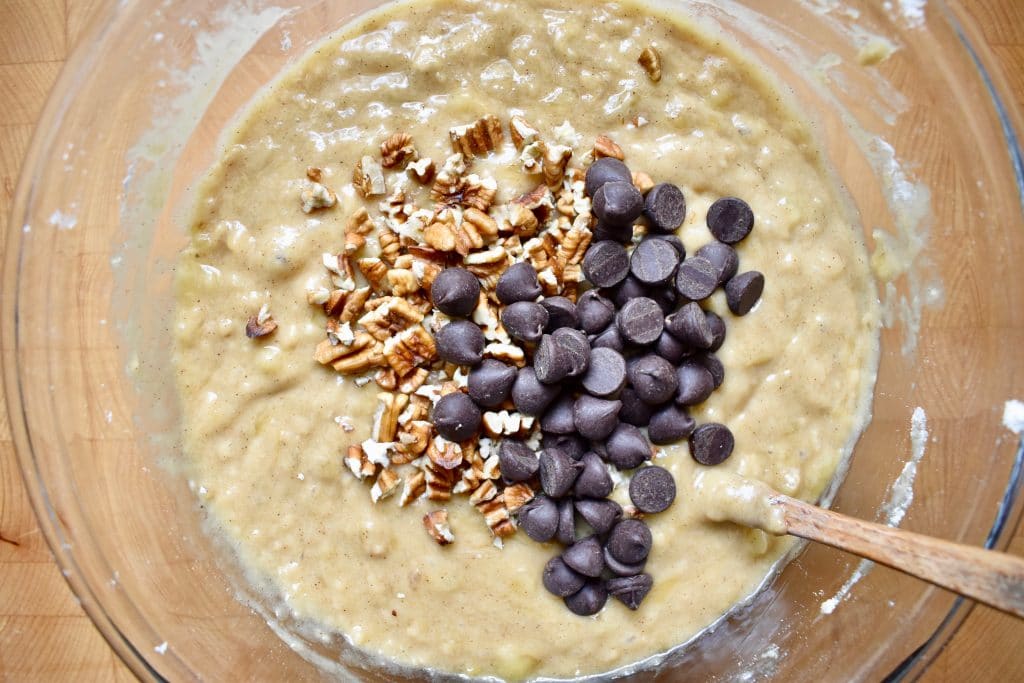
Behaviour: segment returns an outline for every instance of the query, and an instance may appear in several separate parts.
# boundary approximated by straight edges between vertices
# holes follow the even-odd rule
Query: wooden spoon
[[[733,475],[727,475],[697,486],[704,492],[705,512],[709,519],[720,521],[728,520],[779,535],[786,534],[822,543],[864,557],[1024,619],[1024,558],[1000,552],[955,543],[879,524],[864,521],[806,503],[777,492],[763,484]]]

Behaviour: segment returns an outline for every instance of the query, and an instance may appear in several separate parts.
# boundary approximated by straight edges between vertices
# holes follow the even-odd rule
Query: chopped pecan
[[[386,191],[386,186],[382,168],[379,162],[369,156],[363,156],[354,168],[353,177],[353,185],[361,197],[367,198],[384,195]]]
[[[455,482],[456,472],[436,465],[432,462],[428,462],[425,470],[426,488],[428,499],[438,501],[445,501],[450,499],[453,487]]]
[[[470,503],[475,506],[494,499],[499,493],[497,488],[493,481],[484,479],[475,489],[470,496]]]
[[[436,174],[436,166],[434,161],[429,158],[423,158],[407,165],[406,170],[411,177],[419,183],[425,185],[432,182]]]
[[[398,377],[394,370],[389,367],[377,371],[374,375],[373,379],[380,388],[386,391],[395,391],[398,383]]]
[[[586,227],[571,227],[565,234],[556,251],[554,269],[556,276],[564,274],[567,265],[581,263],[593,236],[592,232]]]
[[[424,240],[426,244],[432,248],[442,252],[451,252],[456,250],[457,241],[456,234],[456,228],[452,222],[438,220],[428,225],[424,230]]]
[[[380,148],[382,160],[382,166],[389,169],[398,166],[407,160],[416,158],[417,153],[411,136],[405,133],[399,132],[393,134],[381,143]]]
[[[408,296],[416,292],[420,289],[420,284],[412,270],[397,268],[393,268],[387,271],[387,278],[390,284],[392,293],[396,296],[403,297]]]
[[[368,457],[362,448],[359,444],[353,444],[348,447],[347,452],[344,458],[344,463],[360,481],[374,474],[376,470],[376,466]]]
[[[355,335],[350,323],[346,322],[344,323],[332,318],[327,320],[326,328],[328,340],[333,344],[341,344],[345,346],[349,346],[355,341]]]
[[[323,173],[321,168],[317,167],[309,166],[306,170],[306,174],[308,179],[314,182],[319,183],[322,181]]]
[[[521,204],[511,203],[508,208],[508,220],[514,234],[524,237],[530,237],[536,234],[539,225],[539,221],[535,213]]]
[[[507,509],[513,514],[520,508],[535,497],[535,493],[531,487],[525,483],[519,483],[506,487],[503,492],[503,498]]]
[[[660,54],[653,46],[647,46],[641,53],[637,61],[646,72],[650,80],[655,83],[660,82],[662,75],[662,70]]]
[[[428,397],[413,393],[410,398],[410,403],[399,419],[400,424],[406,424],[411,421],[426,420],[429,415],[431,402]]]
[[[455,250],[465,258],[472,251],[482,248],[485,243],[492,241],[498,235],[498,227],[496,221],[484,212],[475,208],[469,208],[464,212],[462,222],[455,231]]]
[[[380,366],[384,364],[383,345],[376,341],[374,346],[361,350],[357,353],[345,356],[335,361],[332,365],[335,371],[344,374],[356,374],[364,372]]]
[[[379,257],[384,262],[389,265],[393,265],[401,252],[400,237],[393,231],[383,227],[378,234],[378,242],[380,250]]]
[[[431,462],[444,469],[453,470],[463,463],[462,449],[460,445],[437,436],[429,443],[426,453]]]
[[[444,546],[452,543],[455,539],[454,535],[448,523],[448,513],[444,508],[427,513],[423,518],[423,526],[430,535],[439,545]]]
[[[564,145],[549,145],[546,150],[543,158],[542,167],[543,176],[545,183],[548,187],[553,189],[558,187],[562,184],[569,161],[572,155],[572,148]]]
[[[561,293],[562,287],[557,276],[554,271],[553,267],[550,266],[539,271],[537,277],[545,296],[554,296]]]
[[[408,457],[407,463],[426,452],[432,440],[432,426],[430,422],[425,420],[413,420],[403,425],[398,432],[396,451]],[[395,463],[395,455],[391,459]]]
[[[463,206],[485,212],[490,208],[497,193],[497,183],[492,177],[481,178],[475,174],[466,177],[462,193],[461,202]]]
[[[426,365],[434,361],[436,357],[436,349],[433,337],[422,325],[415,325],[391,337],[384,343],[383,354],[387,364],[403,377],[415,371],[418,366]]]
[[[425,474],[421,471],[416,471],[405,479],[403,490],[399,500],[399,506],[404,507],[410,504],[419,498],[425,493],[426,489]]]
[[[605,135],[599,135],[596,139],[593,151],[593,156],[597,159],[608,157],[614,158],[620,160],[624,160],[624,153],[621,147],[609,137]]]
[[[471,494],[478,489],[484,480],[480,475],[478,469],[470,467],[466,468],[461,471],[461,478],[453,485],[452,493],[457,494]]]
[[[320,342],[316,348],[314,355],[316,361],[324,365],[332,364],[339,359],[373,347],[375,341],[372,336],[365,332],[361,331],[356,333],[353,342],[347,345],[339,344],[333,344],[329,339],[325,339]]]
[[[522,151],[525,146],[535,142],[539,139],[540,134],[539,130],[520,116],[512,116],[510,123],[510,135],[515,147],[518,151]]]
[[[655,184],[650,175],[644,172],[632,172],[632,181],[634,186],[643,194],[645,194],[653,188]]]
[[[423,314],[412,306],[407,299],[395,296],[378,298],[381,303],[368,313],[358,320],[358,324],[363,326],[369,333],[381,342],[387,342],[397,333],[421,322],[424,318]]]
[[[464,155],[467,159],[471,159],[478,155],[484,155],[490,152],[502,143],[504,135],[501,121],[496,116],[488,115],[471,124],[450,128],[449,133],[453,150]]]
[[[477,505],[477,509],[484,515],[484,519],[492,533],[497,537],[506,537],[515,532],[515,525],[510,516],[509,511],[504,502],[503,494],[499,494],[494,497]]]
[[[512,200],[511,205],[520,205],[534,213],[536,218],[541,221],[545,220],[554,206],[553,196],[550,189],[547,185],[541,184],[536,187],[532,190]]]
[[[311,305],[326,305],[330,299],[332,294],[331,290],[324,286],[319,285],[307,290],[306,295],[307,302]],[[344,296],[344,291],[342,294],[342,300]]]
[[[486,434],[492,438],[515,435],[519,434],[523,427],[523,416],[517,412],[510,412],[506,410],[499,411],[488,411],[483,413],[482,420],[483,429]]]
[[[399,393],[381,392],[377,394],[378,404],[374,419],[371,435],[374,440],[381,443],[395,442],[398,428],[398,418],[409,402],[408,395]]]
[[[371,500],[375,503],[395,493],[401,480],[396,471],[386,467],[380,471],[375,482],[371,488]]]
[[[493,293],[500,275],[507,269],[509,257],[508,253],[500,246],[494,246],[486,250],[472,253],[464,259],[464,267],[481,280],[484,290]]]
[[[336,194],[319,182],[309,181],[305,186],[300,193],[300,199],[302,211],[308,214],[318,209],[333,207],[336,203]]]
[[[267,304],[263,304],[256,314],[248,318],[245,328],[245,333],[248,338],[253,339],[269,335],[276,330],[278,326],[269,313],[269,308]]]
[[[397,388],[401,393],[410,394],[414,393],[426,380],[429,374],[428,370],[424,368],[418,368],[403,376],[399,377]]]
[[[344,302],[339,318],[340,322],[351,322],[356,320],[362,315],[367,302],[371,293],[370,287],[363,287],[350,292]]]
[[[364,258],[358,259],[357,264],[358,267],[374,291],[379,292],[386,291],[387,277],[388,266],[379,258],[373,257]]]
[[[439,204],[446,205],[456,205],[461,203],[466,185],[466,181],[462,176],[446,171],[442,171],[436,178],[431,188],[430,196],[432,200]]]
[[[345,245],[344,250],[346,254],[351,254],[361,248],[365,243],[365,237],[371,233],[374,227],[374,223],[365,207],[361,207],[347,219],[343,227],[343,232],[345,236]]]
[[[512,344],[495,343],[491,343],[486,345],[483,351],[484,357],[491,358],[516,365],[517,367],[521,367],[525,366],[525,355],[522,348]]]

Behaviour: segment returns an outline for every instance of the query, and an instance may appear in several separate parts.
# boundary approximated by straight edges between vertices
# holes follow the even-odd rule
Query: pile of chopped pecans
[[[476,275],[482,286],[479,304],[470,318],[482,328],[487,343],[483,355],[523,367],[527,356],[502,327],[495,289],[499,277],[511,264],[526,260],[533,265],[546,296],[563,295],[575,301],[582,276],[580,264],[592,237],[591,203],[584,190],[584,170],[568,166],[580,137],[567,122],[555,129],[553,142],[543,140],[540,131],[520,116],[512,116],[508,127],[523,173],[538,180],[535,189],[501,203],[496,179],[471,172],[473,161],[494,151],[504,142],[504,125],[496,116],[486,116],[473,123],[449,130],[453,153],[438,166],[433,159],[420,158],[411,136],[398,131],[380,144],[380,159],[364,155],[355,166],[352,185],[368,203],[345,220],[342,251],[322,255],[330,282],[307,293],[308,303],[322,307],[326,317],[326,337],[315,349],[316,362],[353,377],[359,386],[375,380],[381,390],[370,439],[349,448],[343,462],[357,478],[371,482],[370,496],[375,503],[399,492],[399,505],[406,506],[423,496],[440,504],[462,494],[481,512],[498,545],[517,529],[512,513],[535,496],[529,484],[504,485],[498,462],[498,439],[515,435],[537,448],[540,435],[535,418],[519,414],[511,403],[483,415],[483,434],[463,443],[450,442],[439,436],[429,420],[431,407],[442,395],[466,389],[466,371],[438,359],[433,336],[449,319],[430,303],[431,282],[445,267],[459,265]],[[305,212],[335,207],[335,193],[321,184],[320,169],[311,168],[300,201]],[[422,524],[440,545],[454,541],[445,509],[426,514]],[[584,166],[601,157],[623,158],[622,148],[603,134],[580,162]],[[415,199],[417,185],[429,190],[429,204],[421,207]],[[637,174],[636,183],[651,182],[644,174]],[[376,199],[378,212],[371,214],[370,201]]]

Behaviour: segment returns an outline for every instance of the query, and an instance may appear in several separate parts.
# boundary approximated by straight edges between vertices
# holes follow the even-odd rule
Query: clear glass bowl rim
[[[66,61],[40,115],[20,172],[10,215],[8,245],[3,264],[3,298],[0,332],[7,352],[2,359],[5,398],[13,442],[24,484],[42,533],[68,585],[87,615],[123,663],[140,679],[165,681],[108,613],[77,567],[77,562],[38,465],[22,397],[22,371],[14,361],[19,351],[18,310],[21,256],[21,229],[33,206],[34,190],[42,182],[41,165],[52,145],[52,133],[63,118],[82,80],[78,75],[90,73],[120,14],[129,10],[119,2],[94,20]],[[1017,132],[1024,124],[1002,96],[988,64],[993,58],[978,51],[958,17],[945,3],[937,4],[938,13],[952,28],[988,94],[990,104],[999,119],[1018,194],[1022,217],[1024,213],[1024,159]],[[977,603],[958,596],[934,632],[883,679],[886,683],[918,677],[958,630]],[[1024,438],[1018,444],[1008,481],[983,547],[994,549],[1005,548],[1022,520],[1024,480]]]

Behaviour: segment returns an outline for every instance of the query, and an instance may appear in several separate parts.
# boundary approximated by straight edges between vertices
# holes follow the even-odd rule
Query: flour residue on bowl
[[[911,445],[911,454],[899,475],[891,487],[887,498],[880,508],[879,513],[883,515],[883,523],[890,527],[897,527],[902,521],[913,500],[913,487],[919,463],[924,456],[929,436],[926,413],[921,406],[915,408],[911,417],[910,435]],[[821,603],[820,612],[826,615],[831,614],[842,601],[847,597],[854,586],[871,571],[875,563],[869,560],[861,560],[850,576],[833,597]],[[1024,419],[1024,403],[1022,406],[1022,419]]]
[[[1020,435],[1024,432],[1024,402],[1014,399],[1006,401],[1004,405],[1004,409],[1002,421],[1004,426],[1015,434]]]

